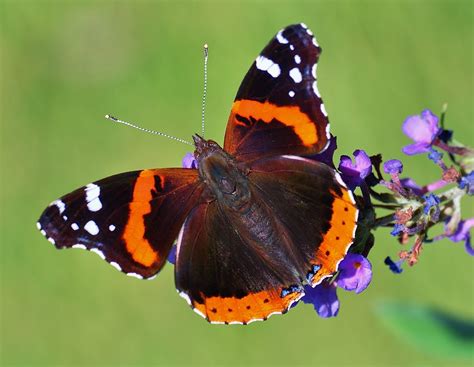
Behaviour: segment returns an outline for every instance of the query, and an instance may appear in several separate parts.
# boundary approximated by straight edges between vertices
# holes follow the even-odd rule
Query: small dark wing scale
[[[196,170],[176,168],[177,169],[160,169],[136,171],[115,175],[90,184],[56,200],[43,212],[37,224],[38,228],[45,237],[59,249],[66,248],[82,248],[96,253],[116,268],[131,276],[139,278],[151,278],[163,267],[171,247],[178,234],[181,227],[192,206],[196,205],[202,191]]]
[[[295,156],[278,156],[255,161],[251,166],[248,178],[252,197],[247,206],[236,212],[221,206],[218,201],[203,203],[192,210],[184,225],[178,241],[178,250],[175,274],[178,291],[190,304],[197,313],[214,323],[247,323],[268,318],[272,314],[286,312],[293,303],[303,296],[302,286],[306,283],[316,285],[326,277],[333,275],[352,243],[358,214],[353,197],[334,170],[321,163]]]
[[[311,32],[304,24],[296,24],[283,29],[274,37],[257,58],[243,80],[233,104],[226,131],[224,149],[241,160],[248,161],[267,156],[282,154],[306,155],[319,153],[326,148],[329,136],[329,123],[326,111],[316,84],[316,73],[317,63],[321,50]]]

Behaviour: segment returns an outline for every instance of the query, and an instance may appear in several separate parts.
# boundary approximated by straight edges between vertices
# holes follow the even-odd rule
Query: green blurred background
[[[472,358],[460,359],[415,346],[391,333],[378,318],[373,306],[383,300],[432,305],[461,317],[473,319],[473,263],[460,244],[444,242],[426,246],[418,265],[395,277],[382,263],[386,255],[396,256],[400,247],[387,231],[378,231],[376,245],[371,254],[375,274],[371,286],[361,296],[339,291],[341,310],[337,319],[320,319],[309,305],[301,305],[286,315],[244,327],[210,325],[191,311],[174,289],[172,266],[167,266],[154,281],[142,281],[124,276],[95,256],[81,251],[56,251],[36,230],[35,222],[43,209],[52,200],[84,184],[115,173],[143,168],[179,166],[187,146],[112,124],[102,117],[107,113],[188,139],[192,133],[199,131],[202,88],[202,46],[206,41],[210,46],[207,135],[221,143],[231,103],[246,70],[265,44],[281,27],[303,21],[313,30],[324,51],[318,69],[319,84],[341,152],[347,154],[360,147],[372,154],[382,152],[385,158],[401,158],[400,148],[409,141],[401,133],[401,123],[407,115],[419,113],[424,107],[439,112],[444,101],[450,103],[446,122],[465,143],[473,142],[473,10],[471,1],[261,1],[257,2],[51,1],[2,1],[0,9],[1,79],[1,365],[21,366],[52,365],[130,366],[175,365],[264,366],[279,365],[350,366],[417,366],[472,365]],[[406,172],[422,183],[437,179],[440,171],[424,157],[404,159]]]

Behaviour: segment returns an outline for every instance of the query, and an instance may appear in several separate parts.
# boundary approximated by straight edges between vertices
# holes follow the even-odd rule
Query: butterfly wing
[[[325,149],[329,138],[329,123],[325,109],[316,84],[316,73],[317,63],[321,50],[311,32],[304,24],[296,24],[281,30],[269,43],[255,61],[246,75],[239,89],[231,110],[225,136],[224,149],[241,160],[249,161],[266,156],[281,154],[305,155],[318,153]]]
[[[217,201],[203,203],[193,209],[185,223],[179,239],[175,274],[178,291],[191,305],[197,313],[214,323],[247,323],[257,320],[263,320],[275,313],[284,313],[303,295],[302,284],[307,283],[315,285],[334,273],[352,243],[357,219],[357,211],[352,195],[345,187],[335,171],[323,164],[295,156],[267,158],[253,162],[248,176],[251,195],[248,206],[242,211],[236,212],[225,207]]]
[[[128,275],[140,278],[148,278],[153,276],[163,267],[171,247],[179,232],[181,226],[192,207],[196,205],[202,191],[196,169],[168,169],[142,170],[115,175],[90,184],[56,200],[42,213],[37,225],[42,234],[59,249],[66,248],[82,248],[96,253],[115,267]]]

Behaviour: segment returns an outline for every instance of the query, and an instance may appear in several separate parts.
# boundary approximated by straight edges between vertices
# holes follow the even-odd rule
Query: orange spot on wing
[[[275,119],[288,126],[293,128],[296,134],[305,146],[312,146],[318,142],[318,138],[316,126],[312,120],[296,106],[279,106],[266,102],[262,103],[257,101],[249,100],[239,100],[234,102],[232,109],[232,114],[237,114],[245,118],[252,117],[268,123]],[[234,121],[238,124],[238,120],[234,118]]]
[[[135,183],[132,201],[129,206],[130,214],[122,237],[125,242],[127,251],[132,255],[134,261],[147,267],[158,261],[159,257],[157,252],[153,248],[147,239],[145,239],[145,230],[144,215],[151,213],[151,207],[152,191],[155,190],[155,181],[153,171],[147,170],[143,170],[140,174]]]
[[[282,298],[280,289],[275,290],[263,291],[251,294],[241,298],[229,297],[225,298],[217,297],[213,297],[205,298],[204,303],[194,302],[193,307],[211,322],[218,323],[231,323],[235,322],[247,324],[252,321],[259,320],[264,320],[274,313],[282,313],[287,311],[292,303],[299,299],[304,294],[297,291],[289,294]]]
[[[330,222],[331,226],[329,230],[324,236],[323,241],[315,253],[315,259],[311,262],[316,265],[320,265],[321,269],[312,277],[311,284],[317,284],[326,277],[330,276],[337,271],[339,262],[344,258],[352,242],[357,224],[358,211],[352,197],[346,189],[341,187],[343,194],[339,197],[333,192],[335,199],[332,205],[332,209],[333,213]]]

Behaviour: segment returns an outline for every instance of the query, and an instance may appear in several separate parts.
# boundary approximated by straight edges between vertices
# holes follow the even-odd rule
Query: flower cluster
[[[336,273],[331,277],[325,279],[315,287],[305,286],[305,296],[299,301],[313,305],[318,315],[325,318],[337,316],[339,309],[339,303],[336,290],[340,288],[357,293],[363,292],[372,280],[372,266],[367,257],[374,243],[373,230],[380,227],[389,227],[392,235],[403,245],[408,244],[413,237],[413,243],[409,249],[400,251],[396,261],[387,255],[384,262],[392,272],[398,274],[403,271],[403,264],[408,263],[411,267],[418,262],[424,245],[445,238],[457,243],[462,241],[468,254],[473,255],[470,230],[474,225],[474,218],[461,219],[461,198],[474,195],[474,150],[453,140],[453,132],[444,128],[445,110],[439,119],[431,110],[423,110],[420,115],[409,116],[403,123],[402,130],[414,142],[402,148],[402,152],[408,156],[423,154],[440,169],[440,179],[420,187],[411,177],[402,177],[404,167],[400,160],[393,159],[382,162],[381,155],[370,156],[363,150],[355,150],[352,157],[342,155],[336,168],[351,191],[360,190],[361,195],[356,197],[359,213],[358,227],[355,240],[349,252],[341,262]],[[322,153],[309,157],[336,169],[334,162],[334,154],[337,148],[336,137],[332,136],[328,148]],[[188,153],[183,160],[183,168],[197,168],[197,163],[192,154]],[[176,259],[176,248],[174,247],[168,259],[174,264]],[[433,237],[429,237],[429,232],[436,229],[441,232]],[[380,210],[389,210],[388,215],[376,216]],[[445,163],[445,155],[450,158],[450,167]]]

